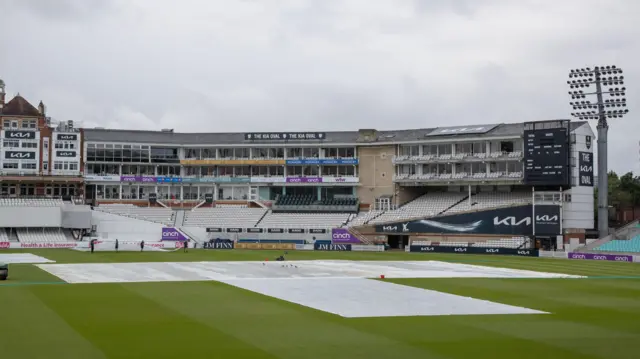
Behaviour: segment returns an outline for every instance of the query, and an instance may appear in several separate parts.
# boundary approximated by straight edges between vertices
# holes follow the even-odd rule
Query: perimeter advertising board
[[[438,217],[386,224],[376,225],[375,229],[377,233],[400,234],[426,233],[437,234],[453,234],[518,235],[527,236],[533,234],[534,219],[532,205],[518,206]],[[560,234],[560,207],[549,205],[536,205],[535,230],[536,235],[555,235]]]
[[[540,252],[536,249],[525,249],[503,248],[493,248],[471,247],[462,247],[440,246],[412,245],[409,252],[429,253],[442,253],[465,254],[474,254],[497,255],[510,255],[530,257],[538,257]]]

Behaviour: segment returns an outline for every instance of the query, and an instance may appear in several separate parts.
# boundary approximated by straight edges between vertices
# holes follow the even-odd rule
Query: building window
[[[36,128],[36,120],[23,120],[21,124],[21,126],[23,129],[27,129],[31,128],[32,129]]]
[[[78,171],[80,165],[76,162],[56,161],[54,163],[54,170],[71,171]]]
[[[36,168],[36,163],[22,163],[21,168],[24,169],[35,170]]]
[[[43,169],[44,171],[48,171],[48,162],[43,162]]]
[[[9,120],[4,120],[3,123],[3,128],[6,129],[10,128],[11,126],[11,121]]]
[[[19,148],[20,146],[20,145],[19,141],[8,140],[4,140],[3,143],[3,147],[12,148]]]
[[[36,148],[38,147],[36,142],[23,142],[21,147],[24,148]]]
[[[3,168],[6,169],[18,169],[18,163],[3,163]]]

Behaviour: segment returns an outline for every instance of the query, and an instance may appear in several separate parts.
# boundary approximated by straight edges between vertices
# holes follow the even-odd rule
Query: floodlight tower
[[[607,139],[608,133],[608,119],[622,118],[629,111],[626,107],[626,87],[621,87],[624,83],[623,70],[615,66],[598,66],[592,69],[588,68],[570,70],[568,84],[571,90],[569,94],[574,101],[569,102],[573,109],[579,111],[570,114],[580,120],[597,120],[597,138],[598,184],[598,228],[601,239],[609,234],[608,223],[608,145]],[[586,89],[595,84],[595,92]],[[595,94],[595,101],[590,100]],[[608,98],[604,100],[606,94]]]

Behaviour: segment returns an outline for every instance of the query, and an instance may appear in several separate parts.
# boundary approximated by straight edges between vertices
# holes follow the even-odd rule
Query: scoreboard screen
[[[570,179],[569,138],[570,124],[568,120],[562,120],[560,121],[555,121],[533,122],[525,123],[524,134],[524,181],[526,185],[551,186],[561,186],[565,188],[570,187]]]

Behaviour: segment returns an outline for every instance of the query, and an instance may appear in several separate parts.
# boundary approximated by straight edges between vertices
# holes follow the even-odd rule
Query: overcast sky
[[[615,0],[201,0],[0,0],[0,76],[7,84],[10,97],[19,92],[34,104],[43,99],[53,119],[80,121],[86,126],[144,129],[173,128],[177,131],[294,131],[414,128],[568,118],[570,111],[566,84],[568,68],[615,64],[625,69],[631,115],[610,126],[610,168],[618,171],[639,170],[639,134],[640,34],[637,17],[640,12],[640,1]]]

